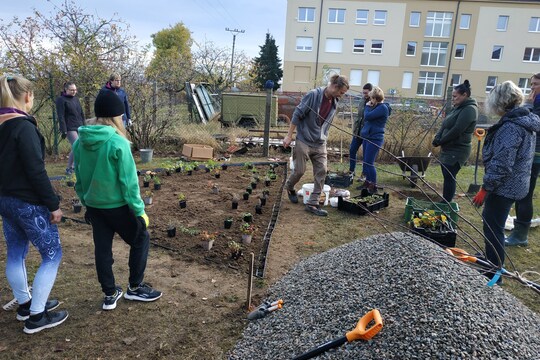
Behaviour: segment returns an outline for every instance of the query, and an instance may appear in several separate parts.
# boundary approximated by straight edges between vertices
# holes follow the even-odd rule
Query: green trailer
[[[222,93],[221,116],[221,122],[226,126],[259,127],[263,127],[264,125],[266,110],[266,93]],[[270,122],[270,126],[276,126],[278,119],[278,96],[273,94],[271,103]]]

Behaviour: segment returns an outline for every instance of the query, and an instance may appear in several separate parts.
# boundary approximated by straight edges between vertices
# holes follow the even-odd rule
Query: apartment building
[[[367,82],[380,86],[386,93],[410,97],[430,98],[439,99],[445,96],[446,88],[468,79],[471,83],[473,95],[481,102],[495,84],[511,79],[528,95],[531,75],[540,72],[540,1],[456,1],[388,0],[368,1],[346,0],[288,0],[284,57],[284,74],[282,86],[283,91],[306,91],[316,86],[324,85],[332,74],[337,73],[348,76],[352,90],[360,91],[363,84]]]

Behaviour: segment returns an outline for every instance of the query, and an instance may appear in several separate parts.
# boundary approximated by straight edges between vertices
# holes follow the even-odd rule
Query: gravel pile
[[[284,307],[261,319],[249,322],[242,338],[230,353],[230,359],[290,359],[328,341],[342,336],[355,327],[360,317],[373,308],[379,309],[385,326],[372,340],[348,343],[321,355],[318,359],[518,359],[540,359],[540,317],[498,286],[488,288],[483,277],[475,270],[457,263],[443,253],[440,248],[421,238],[405,233],[375,235],[311,257],[301,262],[274,286],[270,289],[269,300],[284,299]]]

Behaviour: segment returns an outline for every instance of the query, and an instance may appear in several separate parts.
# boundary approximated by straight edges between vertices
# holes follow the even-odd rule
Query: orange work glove
[[[473,204],[477,207],[481,207],[483,204],[486,196],[488,192],[482,187],[473,199]]]

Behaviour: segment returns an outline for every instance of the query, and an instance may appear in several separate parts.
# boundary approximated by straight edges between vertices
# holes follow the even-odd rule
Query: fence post
[[[274,84],[272,80],[267,80],[264,86],[267,92],[266,101],[265,123],[264,125],[263,148],[263,156],[268,158],[269,154],[269,143],[270,121],[271,112],[272,98],[272,93]]]
[[[54,138],[53,151],[54,155],[58,156],[58,132],[59,132],[57,124],[55,105],[53,82],[52,74],[53,73],[49,72],[49,95],[51,102],[51,106],[53,126],[53,134]]]

